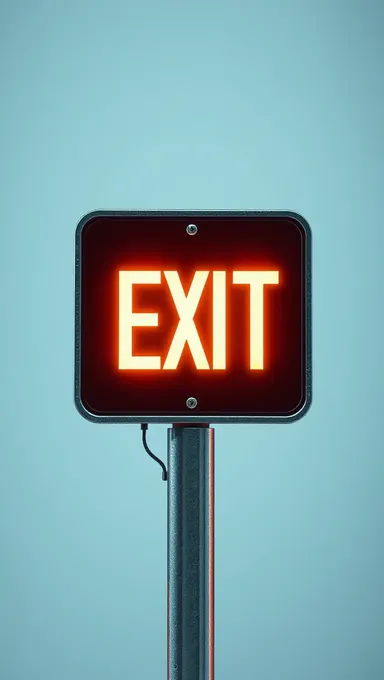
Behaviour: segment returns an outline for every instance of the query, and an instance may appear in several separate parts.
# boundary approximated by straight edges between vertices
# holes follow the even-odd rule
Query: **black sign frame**
[[[214,211],[192,210],[182,211],[174,210],[152,211],[116,211],[100,210],[88,213],[80,221],[76,229],[75,244],[75,403],[79,413],[89,421],[101,423],[144,423],[193,424],[236,423],[240,424],[251,423],[285,423],[297,421],[307,413],[312,403],[312,238],[310,225],[301,215],[292,211],[232,211],[228,210]],[[190,410],[182,415],[162,414],[156,415],[143,413],[131,415],[124,414],[100,415],[93,413],[84,405],[81,394],[81,349],[82,261],[82,231],[89,221],[96,217],[145,217],[150,218],[163,217],[185,217],[190,222],[198,221],[200,217],[224,217],[291,218],[301,226],[305,239],[304,274],[305,302],[305,400],[298,411],[287,415],[252,415],[239,413],[235,415],[201,414]]]

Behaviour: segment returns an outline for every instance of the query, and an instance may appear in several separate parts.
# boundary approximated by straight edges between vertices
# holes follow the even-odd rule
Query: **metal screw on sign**
[[[188,235],[194,235],[197,233],[198,229],[196,225],[194,224],[189,224],[186,229]]]

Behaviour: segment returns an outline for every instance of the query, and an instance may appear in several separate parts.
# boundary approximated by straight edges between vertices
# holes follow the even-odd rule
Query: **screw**
[[[196,398],[192,397],[191,397],[186,400],[186,404],[188,408],[192,409],[196,408],[196,407],[198,403]]]
[[[194,235],[197,233],[198,229],[196,225],[194,224],[189,224],[186,229],[187,234],[190,235]]]

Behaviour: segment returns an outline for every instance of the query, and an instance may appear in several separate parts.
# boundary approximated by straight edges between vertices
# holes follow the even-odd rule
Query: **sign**
[[[291,212],[206,212],[200,211],[130,212],[103,212],[90,213],[81,220],[76,230],[76,355],[75,400],[80,413],[92,421],[189,423],[292,421],[302,416],[309,408],[311,397],[310,271],[311,238],[309,226],[301,216]]]

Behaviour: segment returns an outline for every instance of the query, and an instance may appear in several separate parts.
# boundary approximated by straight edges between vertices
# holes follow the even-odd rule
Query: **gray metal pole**
[[[168,430],[168,680],[214,680],[214,430],[206,425],[176,425]]]

